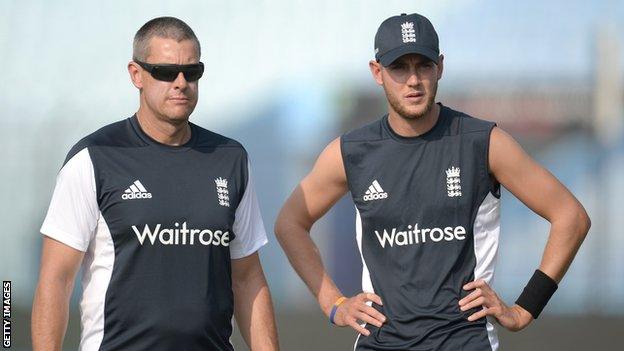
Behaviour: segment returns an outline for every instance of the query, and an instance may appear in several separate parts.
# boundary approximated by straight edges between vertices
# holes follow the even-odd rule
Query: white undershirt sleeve
[[[248,163],[248,179],[244,194],[239,204],[235,213],[235,218],[233,226],[233,231],[236,237],[230,244],[230,254],[232,259],[242,258],[252,254],[268,242],[257,198],[255,191],[249,161]]]
[[[67,161],[58,174],[54,191],[46,217],[40,229],[41,233],[73,248],[84,252],[87,250],[91,237],[95,230],[99,217],[93,164],[86,147]]]

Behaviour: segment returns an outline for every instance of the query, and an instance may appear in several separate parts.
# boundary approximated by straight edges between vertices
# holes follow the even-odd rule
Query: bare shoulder
[[[337,137],[328,144],[322,152],[319,157],[320,158],[322,157],[327,159],[328,161],[336,163],[342,163],[341,148],[340,141],[340,137]]]
[[[490,142],[491,146],[493,144],[500,147],[505,147],[507,143],[517,143],[513,137],[506,132],[501,128],[497,126],[494,126],[491,133]]]
[[[489,151],[488,156],[490,172],[496,177],[499,182],[505,183],[505,178],[513,175],[516,171],[521,169],[529,163],[532,168],[538,166],[527,153],[523,149],[519,143],[509,134],[499,127],[494,127],[491,133],[489,144]]]
[[[342,183],[346,184],[346,174],[342,158],[341,149],[340,136],[329,143],[321,153],[318,158],[309,176],[314,176],[337,183]]]
[[[340,145],[340,138],[336,138],[325,147],[318,157],[311,171],[303,179],[293,191],[282,208],[276,222],[276,228],[283,229],[293,223],[299,223],[309,229],[313,223],[325,214],[347,191],[347,184],[346,175],[342,161]]]

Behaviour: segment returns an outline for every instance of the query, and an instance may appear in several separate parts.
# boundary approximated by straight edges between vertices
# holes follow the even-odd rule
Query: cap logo
[[[406,22],[402,24],[401,25],[401,30],[403,43],[416,42],[416,34],[414,28],[414,23],[412,22]]]

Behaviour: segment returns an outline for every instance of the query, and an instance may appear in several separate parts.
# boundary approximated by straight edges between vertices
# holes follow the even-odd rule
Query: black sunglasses
[[[190,82],[194,82],[202,77],[204,70],[204,64],[201,62],[194,64],[181,65],[171,64],[150,64],[135,59],[134,62],[150,73],[153,78],[162,81],[173,82],[177,77],[180,72],[182,72],[186,81]]]

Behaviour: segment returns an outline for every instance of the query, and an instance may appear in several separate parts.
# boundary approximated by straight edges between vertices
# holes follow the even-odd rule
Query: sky
[[[484,1],[470,0],[448,1],[254,1],[132,1],[87,2],[71,0],[60,3],[42,0],[12,1],[0,1],[0,63],[5,70],[0,88],[0,111],[5,117],[3,124],[19,118],[40,122],[65,109],[83,114],[85,119],[108,121],[131,115],[138,104],[137,94],[128,77],[126,66],[131,56],[131,40],[138,27],[153,17],[167,15],[179,17],[191,25],[202,43],[206,72],[200,84],[200,98],[196,114],[207,115],[216,126],[234,123],[287,88],[320,82],[330,89],[346,84],[374,86],[366,64],[373,55],[373,38],[378,25],[385,18],[403,12],[419,12],[430,18],[439,32],[442,51],[445,55],[445,76],[447,80],[529,79],[553,76],[586,76],[591,73],[594,36],[599,27],[612,25],[622,48],[623,28],[615,19],[624,17],[624,3],[614,1]]]

